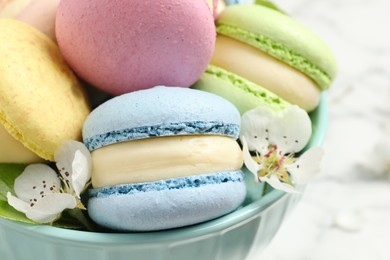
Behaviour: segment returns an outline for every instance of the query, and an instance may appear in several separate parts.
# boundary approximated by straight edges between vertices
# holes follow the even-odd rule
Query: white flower
[[[254,174],[256,181],[266,182],[276,189],[282,190],[286,192],[296,192],[295,185],[299,185],[307,183],[312,177],[320,171],[320,164],[323,154],[323,149],[319,147],[315,147],[308,150],[298,158],[295,157],[295,153],[299,152],[305,147],[309,140],[311,135],[311,121],[307,113],[297,106],[291,106],[279,112],[274,111],[264,107],[258,107],[245,113],[242,117],[241,133],[240,138],[243,145],[244,161],[248,170]],[[252,157],[249,151],[254,151],[256,155]]]
[[[91,159],[89,151],[82,143],[74,141],[66,141],[55,153],[55,161],[60,172],[60,176],[49,166],[42,164],[33,164],[26,167],[22,174],[15,179],[14,188],[17,197],[13,196],[10,192],[7,193],[8,203],[17,210],[26,214],[29,219],[39,223],[51,223],[59,218],[63,210],[77,208],[85,209],[80,200],[80,194],[85,187],[91,176]]]

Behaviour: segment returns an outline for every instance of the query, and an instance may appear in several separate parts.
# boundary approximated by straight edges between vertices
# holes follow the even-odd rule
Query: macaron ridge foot
[[[266,106],[276,111],[281,110],[291,105],[290,103],[272,92],[261,86],[234,73],[217,66],[210,64],[198,82],[195,83],[192,88],[216,94],[227,99],[233,104],[234,104],[241,114],[257,106]]]
[[[216,121],[211,121],[207,122],[201,121],[196,121],[194,122],[175,122],[151,126],[145,126],[128,129],[117,130],[93,136],[89,138],[85,138],[84,142],[88,149],[91,151],[95,150],[101,147],[116,143],[131,140],[145,139],[154,137],[171,136],[199,134],[204,135],[222,135],[231,137],[237,139],[240,128],[238,124],[232,124]]]

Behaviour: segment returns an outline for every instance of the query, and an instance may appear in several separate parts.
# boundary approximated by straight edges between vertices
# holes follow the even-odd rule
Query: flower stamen
[[[323,153],[321,148],[313,148],[302,154],[300,158],[295,157],[297,152],[303,149],[309,140],[311,135],[311,121],[307,113],[303,110],[296,106],[292,106],[282,111],[276,112],[264,107],[258,107],[245,113],[242,118],[241,139],[245,141],[244,152],[244,161],[246,166],[255,176],[258,181],[269,183],[272,187],[289,192],[296,192],[294,184],[302,184],[319,171],[319,163]],[[255,151],[255,156],[251,156],[249,151]],[[248,140],[247,144],[245,140]]]

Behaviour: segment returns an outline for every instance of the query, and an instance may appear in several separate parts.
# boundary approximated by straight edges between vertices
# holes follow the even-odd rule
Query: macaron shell
[[[0,122],[12,136],[41,157],[48,160],[53,160],[54,151],[65,141],[71,139],[77,140],[81,138],[81,130],[84,120],[90,111],[87,99],[80,84],[70,69],[65,63],[57,46],[45,35],[29,25],[15,20],[0,19]]]
[[[17,14],[15,18],[19,20],[27,23],[31,25],[47,35],[53,40],[55,40],[55,21],[56,11],[60,0],[38,0],[40,1],[35,0],[26,6],[21,12]]]
[[[160,136],[186,135],[201,134],[212,134],[225,135],[237,138],[239,133],[240,120],[240,115],[236,108],[228,101],[216,95],[202,91],[191,89],[176,87],[164,87],[160,86],[151,89],[133,92],[119,96],[108,101],[97,108],[90,114],[85,122],[83,129],[83,136],[84,142],[91,151],[100,147],[118,142]]]
[[[38,156],[30,150],[25,147],[25,146],[14,138],[5,130],[4,126],[0,122],[0,144],[1,142],[0,149],[0,163],[28,163],[26,164],[35,163],[39,163],[44,160]]]
[[[63,54],[70,65],[78,75],[93,85],[109,93],[117,95],[137,90],[150,88],[157,85],[170,85],[188,87],[200,77],[210,60],[214,49],[216,35],[214,21],[206,2],[202,0],[193,1],[181,0],[161,0],[152,4],[148,1],[130,0],[82,0],[67,0],[60,3],[57,14],[56,23],[57,40]]]
[[[254,4],[255,2],[255,0],[225,0],[225,1],[227,5],[242,4]]]
[[[216,1],[217,3],[217,14],[220,14],[222,12],[226,5],[224,1],[222,0],[218,0]],[[215,11],[213,9],[215,0],[207,0],[207,2],[212,13]],[[215,18],[217,18],[216,16]]]
[[[181,182],[186,184],[182,188],[167,187],[176,185],[175,179],[171,180],[166,188],[158,182],[154,185],[152,183],[143,190],[142,185],[138,186],[133,193],[126,194],[128,188],[126,185],[110,187],[110,191],[106,195],[102,194],[95,190],[93,195],[90,199],[88,205],[88,212],[91,218],[97,223],[101,225],[112,229],[124,231],[153,231],[179,227],[195,224],[216,218],[235,210],[243,201],[246,195],[246,188],[241,176],[243,175],[235,173],[223,173],[224,178],[227,179],[232,175],[242,175],[231,181],[218,181],[213,183],[213,179],[212,175],[207,175],[183,178]],[[199,185],[191,187],[187,185],[191,182]]]
[[[279,12],[263,6],[257,5],[233,5],[226,8],[219,17],[217,25],[217,33],[238,39],[261,49],[270,55],[282,60],[305,73],[316,81],[321,89],[325,89],[329,87],[331,80],[335,77],[337,68],[335,58],[331,50],[326,43],[310,30],[288,16]]]
[[[13,18],[27,6],[33,0],[0,0],[0,18]]]
[[[236,106],[241,114],[258,106],[266,106],[276,111],[281,110],[289,106],[289,103],[266,89],[258,85],[235,74],[218,67],[211,65],[209,65],[206,71],[198,81],[192,87],[192,88],[216,94],[226,99]]]

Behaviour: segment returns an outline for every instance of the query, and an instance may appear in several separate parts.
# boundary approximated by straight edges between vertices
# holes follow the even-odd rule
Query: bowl
[[[99,233],[73,230],[47,226],[25,224],[4,219],[0,219],[0,258],[6,260],[67,260],[72,259],[95,260],[127,260],[131,259],[142,260],[196,260],[200,259],[225,260],[239,260],[250,259],[255,256],[269,244],[279,228],[282,222],[300,199],[301,195],[289,194],[276,190],[271,190],[261,197],[262,184],[255,184],[252,177],[246,171],[248,192],[247,198],[240,208],[229,214],[214,220],[192,226],[163,231],[139,233]],[[328,112],[326,94],[323,94],[318,108],[311,113],[313,128],[313,134],[307,147],[317,146],[322,143],[327,128]]]

